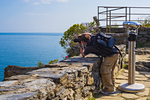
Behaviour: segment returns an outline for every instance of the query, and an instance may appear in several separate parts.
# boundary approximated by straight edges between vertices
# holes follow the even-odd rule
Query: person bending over
[[[103,94],[110,94],[115,93],[115,84],[114,75],[114,71],[117,61],[118,57],[118,53],[116,48],[115,47],[112,49],[112,53],[109,55],[105,54],[93,47],[91,38],[92,36],[92,34],[90,33],[84,33],[78,36],[80,36],[81,43],[79,43],[80,45],[80,52],[82,56],[83,57],[84,57],[90,53],[92,53],[103,57],[103,59],[100,65],[101,65],[100,68],[99,72],[101,76],[102,82],[103,87],[102,88],[100,92]],[[97,80],[99,83],[98,82],[96,89],[97,87],[97,92],[99,91],[100,87],[99,88],[100,84],[100,82],[101,81]],[[82,45],[86,45],[85,49],[83,49]],[[94,81],[95,83],[95,78]]]

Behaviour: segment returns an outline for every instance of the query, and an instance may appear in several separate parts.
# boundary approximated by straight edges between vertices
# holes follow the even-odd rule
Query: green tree
[[[96,22],[92,22],[90,23],[75,24],[72,26],[71,26],[68,30],[64,32],[64,34],[61,39],[59,43],[60,43],[62,47],[66,50],[66,54],[67,53],[69,57],[75,56],[80,54],[79,47],[79,45],[73,41],[76,37],[77,38],[78,35],[86,32],[94,33],[94,31],[93,26],[94,28],[96,24],[94,23]]]
[[[78,25],[80,24],[74,24],[74,25],[70,27],[67,31],[65,31],[63,36],[60,41],[61,46],[65,48],[63,49],[65,49],[72,45],[73,42],[74,44],[73,40],[78,37],[76,36],[78,35],[85,32],[87,28],[84,26],[83,25],[83,24]]]

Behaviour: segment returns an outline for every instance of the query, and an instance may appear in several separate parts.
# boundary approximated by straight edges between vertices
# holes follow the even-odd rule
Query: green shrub
[[[58,59],[54,59],[54,60],[49,61],[49,64],[53,64],[58,62]]]
[[[71,56],[77,55],[77,57],[80,53],[79,44],[74,42],[74,39],[77,38],[78,35],[86,32],[95,33],[94,29],[93,29],[96,25],[95,21],[92,22],[83,24],[75,24],[72,26],[66,31],[64,33],[60,41],[59,42],[61,46],[65,49],[68,56],[69,57],[73,57]]]
[[[39,59],[38,62],[38,67],[43,67],[44,66],[44,62],[43,64]]]
[[[144,21],[137,21],[141,23],[143,27],[150,27],[150,23],[149,19],[150,21],[150,16],[147,17],[146,18],[145,16]],[[139,18],[138,18],[139,20],[141,19]]]

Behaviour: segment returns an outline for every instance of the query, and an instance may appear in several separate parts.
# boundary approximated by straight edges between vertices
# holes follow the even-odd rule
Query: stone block
[[[36,80],[26,83],[23,84],[26,88],[27,89],[31,91],[35,91],[37,90],[44,89],[49,90],[49,92],[55,89],[56,87],[56,85],[54,83],[47,79],[36,79]]]
[[[37,77],[46,78],[54,79],[53,80],[54,82],[59,83],[64,82],[62,81],[68,78],[68,75],[65,73],[56,73],[58,74],[52,73],[54,74],[50,73],[49,74],[47,73],[45,74],[37,75]]]
[[[21,80],[20,79],[20,84],[22,84],[30,82],[35,80],[35,78],[27,78],[29,79]]]
[[[88,77],[87,80],[87,85],[91,85],[94,84],[94,80],[93,77]]]
[[[136,93],[136,95],[141,96],[148,96],[149,94],[149,88],[145,88],[145,91],[144,92],[140,92]]]
[[[91,87],[89,86],[87,86],[83,88],[82,91],[82,96],[85,97],[89,95],[89,90],[91,90]]]
[[[78,77],[81,77],[86,74],[89,73],[87,67],[78,67],[76,68],[78,71]]]
[[[81,95],[81,88],[79,88],[75,90],[75,96],[74,100],[83,100],[83,97]]]
[[[21,80],[26,79],[32,76],[26,75],[14,75],[16,76],[12,76],[4,79],[4,81],[11,80]]]
[[[148,78],[150,78],[150,72],[141,72],[139,73],[143,74]],[[150,64],[150,63],[146,62],[149,64]]]
[[[136,99],[140,96],[134,95],[136,94],[126,93],[122,93],[122,97],[123,97],[127,99]]]
[[[74,88],[75,86],[75,82],[71,82],[67,84],[66,87],[69,88]]]
[[[3,81],[1,82],[0,83],[0,87],[8,87],[13,85],[17,83],[19,81]]]
[[[0,100],[28,100],[26,99],[34,100],[37,98],[37,92],[31,92],[27,93],[18,94],[4,95],[0,95]],[[31,97],[32,99],[30,99]],[[33,98],[34,98],[35,99],[33,99]]]
[[[47,98],[51,100],[51,99],[55,97],[55,95],[54,91],[50,91],[52,92],[48,93],[48,97]]]
[[[74,87],[74,89],[79,89],[80,87],[80,82],[77,82]]]
[[[78,76],[78,71],[76,69],[72,68],[69,68],[64,71],[68,74],[68,80],[75,80]]]
[[[68,81],[67,77],[66,79],[60,81],[60,82],[62,85],[66,85]]]
[[[68,89],[62,88],[61,89],[57,94],[56,92],[56,96],[60,97],[58,98],[61,99],[62,99],[68,95],[69,95],[70,91]]]
[[[75,80],[76,78],[75,74],[68,74],[68,80]]]
[[[4,92],[13,91],[13,89],[10,89],[0,88],[0,92]]]
[[[7,86],[4,88],[0,88],[0,92],[12,91],[16,91],[15,90],[24,88],[24,86],[20,85],[15,85],[13,86]]]
[[[60,100],[59,97],[54,97],[56,98],[50,99],[53,100]]]
[[[147,34],[147,31],[139,31],[139,35],[143,35]]]
[[[34,70],[26,73],[29,74],[34,74],[32,75],[43,73],[41,72],[46,72],[46,73],[51,71],[51,68],[42,68],[40,69]]]
[[[145,37],[150,38],[150,35],[144,35]]]
[[[29,86],[41,84],[54,84],[54,83],[47,79],[34,79],[36,80],[26,83],[22,84],[27,87]]]
[[[143,37],[142,35],[137,35],[137,39]]]
[[[74,100],[74,93],[75,93],[72,89],[68,89],[70,93],[67,95],[69,96],[67,96],[69,100]]]

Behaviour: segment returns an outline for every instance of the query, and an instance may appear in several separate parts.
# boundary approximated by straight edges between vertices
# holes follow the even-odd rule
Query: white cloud
[[[48,13],[44,13],[42,14],[46,16],[47,15],[51,15]]]
[[[68,0],[55,0],[58,2],[68,2]]]
[[[24,0],[24,2],[30,2],[30,1],[35,5],[39,5],[40,3],[47,4],[52,4],[50,3],[54,0]],[[68,0],[55,0],[58,2],[68,2]]]
[[[54,1],[52,0],[41,0],[42,3],[46,4],[50,4],[51,1]]]
[[[25,14],[32,15],[40,15],[42,14],[36,13],[27,13]]]
[[[35,15],[40,16],[42,15],[47,16],[51,14],[47,13],[41,13],[43,14],[37,13],[25,13],[28,15]]]
[[[32,4],[36,5],[39,5],[39,2],[35,2]]]
[[[31,0],[24,0],[25,2],[29,2]]]

